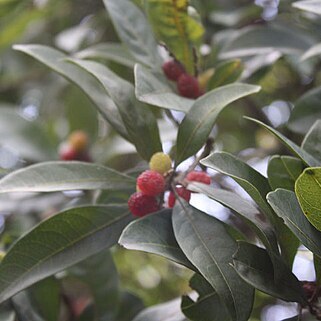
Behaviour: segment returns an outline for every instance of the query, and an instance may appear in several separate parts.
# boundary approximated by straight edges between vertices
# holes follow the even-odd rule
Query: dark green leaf
[[[97,189],[124,190],[131,190],[135,189],[135,179],[112,169],[99,165],[74,161],[72,162],[56,161],[58,162],[48,162],[36,164],[16,171],[9,174],[0,180],[0,193],[15,192],[50,192],[66,190],[93,190]]]
[[[97,206],[74,208],[60,213],[41,223],[18,240],[10,249],[0,264],[0,302],[4,301],[25,288],[78,262],[100,251],[113,245],[117,242],[121,232],[126,225],[130,222],[131,216],[128,211],[127,205],[121,206]]]
[[[304,168],[303,162],[299,159],[294,157],[288,156],[282,156],[274,155],[270,160],[268,164],[267,175],[268,173],[268,180],[270,185],[273,190],[279,188],[287,189],[294,191],[294,185],[296,180],[302,172]]]
[[[194,274],[190,281],[190,287],[198,292],[200,294],[196,302],[188,296],[183,296],[181,306],[182,311],[189,320],[194,321],[226,321],[231,320],[221,303],[217,294],[213,288],[203,277],[198,274]]]
[[[93,102],[101,114],[114,128],[121,135],[129,140],[128,135],[120,115],[114,103],[107,94],[96,79],[75,66],[65,61],[68,56],[59,51],[49,47],[40,45],[15,45],[14,49],[25,53],[29,55],[47,66],[59,74],[63,76],[81,88],[84,92]]]
[[[282,270],[283,278],[276,281],[274,280],[273,266],[269,255],[265,250],[254,245],[244,242],[239,242],[239,246],[237,251],[233,257],[233,265],[235,269],[244,280],[261,291],[286,301],[297,302],[304,304],[306,303],[300,283],[296,277],[286,265],[283,261],[279,259],[279,264],[278,268]]]
[[[302,143],[302,149],[303,149],[310,154],[315,158],[321,163],[321,120],[317,120],[313,125],[306,135]]]
[[[195,271],[195,268],[186,257],[178,245],[173,231],[172,222],[172,210],[166,209],[157,213],[146,216],[144,218],[134,221],[125,228],[118,242],[127,249],[144,251],[162,256],[175,262],[183,265]]]
[[[232,320],[239,321],[246,321],[251,313],[254,293],[253,288],[248,285],[241,279],[230,265],[233,256],[238,246],[225,229],[223,224],[215,218],[205,214],[184,203],[175,205],[173,212],[173,226],[175,235],[178,243],[187,257],[197,268],[200,272],[216,291],[222,303],[226,308]]]
[[[157,51],[157,44],[155,40],[150,26],[144,14],[132,1],[124,0],[104,0],[104,3],[108,11],[117,32],[121,40],[127,47],[133,57],[139,62],[152,67],[160,65],[160,58]]]
[[[123,292],[121,298],[120,304],[119,306],[118,313],[115,320],[118,321],[132,321],[137,314],[144,308],[144,305],[141,299],[133,294],[132,294],[128,292]]]
[[[257,120],[249,117],[245,117],[245,118],[258,124],[263,127],[269,131],[274,135],[289,149],[305,163],[306,165],[311,166],[317,166],[320,162],[315,158],[297,145],[282,134],[276,130],[260,121]]]
[[[157,123],[153,112],[145,105],[136,100],[133,85],[120,77],[111,71],[105,66],[97,62],[74,59],[69,59],[69,61],[77,65],[96,78],[105,89],[115,103],[118,108],[128,133],[138,152],[145,160],[149,160],[154,153],[163,149],[162,148]]]
[[[175,110],[187,113],[190,108],[193,104],[194,100],[182,97],[175,93],[173,91],[167,82],[162,74],[152,71],[141,65],[137,64],[135,67],[135,91],[137,99],[145,103],[164,108],[172,110]]]
[[[178,164],[190,156],[194,154],[203,146],[211,131],[220,112],[228,105],[236,100],[259,91],[261,87],[252,85],[237,83],[218,88],[211,91],[197,99],[183,120],[179,128],[177,139],[177,149],[176,164]]]
[[[314,123],[316,119],[321,119],[321,112],[319,107],[321,98],[321,87],[317,87],[312,89],[308,91],[297,100],[294,105],[294,109],[292,110],[290,118],[287,125],[292,131],[297,132],[301,134],[306,134]]]
[[[313,259],[315,272],[316,276],[316,281],[319,287],[321,284],[321,258],[319,256],[315,255],[313,255]]]
[[[297,237],[301,242],[305,246],[315,254],[321,257],[321,234],[307,219],[303,213],[298,202],[294,192],[282,189],[277,189],[276,191],[269,193],[267,197],[268,201],[277,214],[283,219],[285,223]]]
[[[321,193],[321,167],[317,167],[315,168],[308,168],[304,170],[304,171],[297,180],[295,186],[295,192],[303,212],[312,225],[320,231],[321,229],[321,209],[320,205]]]
[[[321,54],[321,43],[317,43],[319,44],[314,45],[311,47],[302,55],[301,60],[302,61],[309,59],[316,56],[320,56]]]
[[[301,316],[299,315],[285,319],[281,320],[284,321],[300,321],[301,320]]]

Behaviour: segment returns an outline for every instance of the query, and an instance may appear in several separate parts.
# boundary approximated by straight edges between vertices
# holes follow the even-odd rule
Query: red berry
[[[132,194],[129,199],[128,201],[128,205],[131,212],[134,216],[137,216],[142,217],[150,213],[158,211],[160,208],[156,198],[152,196],[146,195],[141,192],[137,192],[133,194]]]
[[[198,98],[202,94],[197,78],[187,74],[182,74],[179,78],[177,82],[177,89],[180,95],[184,97],[191,98]]]
[[[63,144],[59,151],[59,156],[61,160],[69,161],[73,160],[77,160],[78,154],[78,153],[73,147],[68,144],[64,145]]]
[[[175,189],[177,194],[188,202],[189,202],[191,196],[191,192],[185,188],[183,187],[179,187]],[[168,206],[169,208],[173,208],[175,204],[176,199],[175,195],[173,191],[171,191],[169,195],[168,202]]]
[[[145,170],[142,174],[141,173],[137,179],[137,186],[140,191],[146,195],[155,196],[161,193],[165,190],[165,180],[163,176],[159,173],[155,171],[150,170]]]
[[[193,171],[189,173],[188,173],[186,177],[187,180],[192,181],[200,182],[204,184],[210,185],[211,183],[211,178],[207,173],[199,171]]]
[[[177,61],[173,60],[172,60],[164,63],[162,67],[164,73],[168,79],[175,81],[177,81],[180,76],[184,73],[185,73],[185,70],[182,64]]]

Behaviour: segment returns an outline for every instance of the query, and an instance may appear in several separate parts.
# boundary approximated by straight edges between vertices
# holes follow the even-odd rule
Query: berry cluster
[[[174,207],[177,195],[189,202],[192,193],[184,187],[181,182],[176,182],[173,174],[171,157],[161,152],[160,152],[153,155],[149,164],[150,169],[145,171],[138,176],[137,181],[137,192],[131,195],[128,201],[128,205],[131,212],[134,216],[142,217],[146,215],[157,211],[161,209],[163,201],[164,193],[167,190],[171,190],[170,191],[166,207],[170,208]],[[210,184],[211,182],[210,176],[204,172],[194,171],[189,172],[184,180],[184,184],[188,184],[188,182],[193,181],[201,182],[205,184]],[[171,189],[172,184],[175,185],[175,191]]]
[[[59,148],[59,156],[61,160],[69,161],[74,160],[89,162],[91,162],[91,159],[88,150],[88,145],[89,141],[88,136],[84,131],[79,130],[73,132],[69,135],[68,139],[61,144]]]
[[[203,94],[203,92],[196,77],[193,76],[186,73],[184,66],[176,60],[171,60],[164,63],[162,67],[164,73],[168,79],[177,82],[177,88],[178,92],[181,96],[193,99],[197,98]]]

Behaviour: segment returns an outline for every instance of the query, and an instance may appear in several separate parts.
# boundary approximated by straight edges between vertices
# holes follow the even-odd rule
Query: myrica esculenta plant
[[[112,259],[107,249],[118,243],[126,248],[160,255],[185,267],[194,273],[190,281],[191,293],[171,302],[143,310],[137,299],[104,282],[90,283],[92,298],[80,312],[73,312],[71,318],[76,320],[233,321],[258,320],[255,298],[260,309],[273,298],[296,303],[296,315],[286,320],[321,320],[320,292],[321,224],[321,137],[320,88],[312,88],[320,66],[316,58],[321,52],[316,33],[311,38],[295,23],[299,16],[310,30],[320,30],[320,1],[300,1],[280,7],[280,19],[268,22],[262,19],[257,23],[257,13],[235,16],[235,29],[231,30],[215,10],[210,22],[206,11],[212,6],[204,1],[170,0],[103,0],[121,44],[101,44],[70,55],[47,46],[30,44],[15,45],[14,49],[34,58],[80,88],[89,98],[112,133],[135,147],[138,166],[122,172],[98,163],[93,155],[81,159],[72,151],[60,150],[61,160],[40,162],[3,175],[0,184],[0,193],[35,192],[85,191],[83,201],[49,217],[18,238],[9,248],[3,246],[4,256],[0,265],[0,298],[2,309],[18,320],[25,320],[21,308],[22,304],[37,305],[49,292],[55,293],[60,272],[74,266],[73,274],[81,276],[81,267],[89,274],[98,272],[105,259],[112,267]],[[278,152],[269,158],[266,177],[248,164],[244,155],[235,156],[219,149],[227,143],[219,134],[223,127],[217,117],[230,103],[232,116],[223,111],[229,130],[243,130],[253,138],[258,131],[264,141],[271,137],[260,129],[265,129],[278,139],[267,153]],[[296,102],[285,127],[286,135],[275,129],[273,118],[263,111],[257,96],[266,101],[272,82],[276,82],[278,67],[288,68],[298,76],[309,70],[310,86],[301,85],[299,91],[288,90],[282,99]],[[295,257],[303,245],[313,256],[316,276],[315,281],[300,280],[291,272]],[[35,309],[35,320],[60,320],[61,302],[57,299],[50,302],[51,314]],[[230,219],[223,221],[210,211],[209,200],[214,200],[228,209]],[[163,123],[170,123],[174,138],[169,146],[163,138]],[[134,73],[129,77],[120,77],[114,65],[123,65]],[[205,195],[201,202],[192,202],[193,196]],[[78,146],[87,145],[87,138],[83,135]],[[287,13],[286,24],[282,23],[282,9]],[[239,111],[248,111],[251,117],[243,118]],[[77,136],[67,142],[79,142]],[[220,24],[213,36],[213,27]],[[237,183],[244,191],[236,188]]]

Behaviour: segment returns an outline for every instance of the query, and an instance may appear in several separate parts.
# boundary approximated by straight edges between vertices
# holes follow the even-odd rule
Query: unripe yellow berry
[[[172,166],[172,161],[169,155],[165,154],[162,152],[156,152],[151,158],[149,164],[151,170],[156,171],[161,174],[164,174],[170,170],[171,170]]]
[[[72,132],[68,138],[68,143],[72,146],[74,150],[79,151],[83,151],[87,148],[88,144],[88,135],[83,131],[80,130]]]

